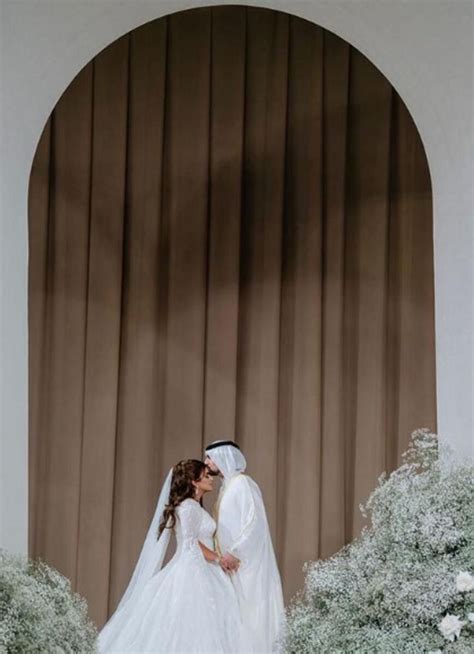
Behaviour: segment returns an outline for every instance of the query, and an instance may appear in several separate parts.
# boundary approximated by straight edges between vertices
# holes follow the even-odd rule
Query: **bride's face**
[[[213,491],[214,478],[206,467],[199,480],[192,483],[202,494]]]

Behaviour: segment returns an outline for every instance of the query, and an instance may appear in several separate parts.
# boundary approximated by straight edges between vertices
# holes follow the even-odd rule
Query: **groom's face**
[[[210,471],[216,475],[220,474],[220,471],[216,465],[209,456],[206,456],[206,458],[204,462],[207,467],[208,467]]]

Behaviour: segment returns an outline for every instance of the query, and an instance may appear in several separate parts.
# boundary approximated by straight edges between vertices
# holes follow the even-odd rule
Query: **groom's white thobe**
[[[239,571],[232,576],[239,600],[243,623],[251,648],[250,652],[265,654],[272,652],[283,624],[284,610],[281,581],[273,548],[262,495],[258,486],[248,475],[242,474],[245,467],[245,459],[241,453],[229,445],[209,451],[208,455],[218,466],[224,477],[223,483],[216,507],[217,529],[217,543],[222,554],[228,552],[240,560]],[[224,457],[219,455],[224,448],[227,450]],[[232,464],[233,459],[237,460],[237,465]]]

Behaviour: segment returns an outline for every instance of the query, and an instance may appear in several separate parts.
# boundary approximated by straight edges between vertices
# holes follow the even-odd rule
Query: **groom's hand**
[[[229,553],[227,553],[221,557],[221,565],[223,569],[227,572],[231,574],[235,573],[238,569],[240,565],[240,560],[235,557]]]

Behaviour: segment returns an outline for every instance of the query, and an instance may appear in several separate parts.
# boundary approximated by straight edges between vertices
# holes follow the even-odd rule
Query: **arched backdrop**
[[[414,427],[435,427],[435,392],[431,189],[425,155],[416,129],[400,98],[376,68],[346,42],[310,23],[278,12],[240,7],[214,7],[175,14],[138,28],[101,52],[72,82],[48,121],[36,154],[30,183],[30,553],[56,565],[88,599],[92,615],[100,624],[116,605],[136,559],[165,472],[179,457],[200,456],[205,441],[236,435],[264,495],[288,597],[301,585],[303,561],[332,553],[358,533],[361,525],[358,508],[382,470],[395,467]]]

